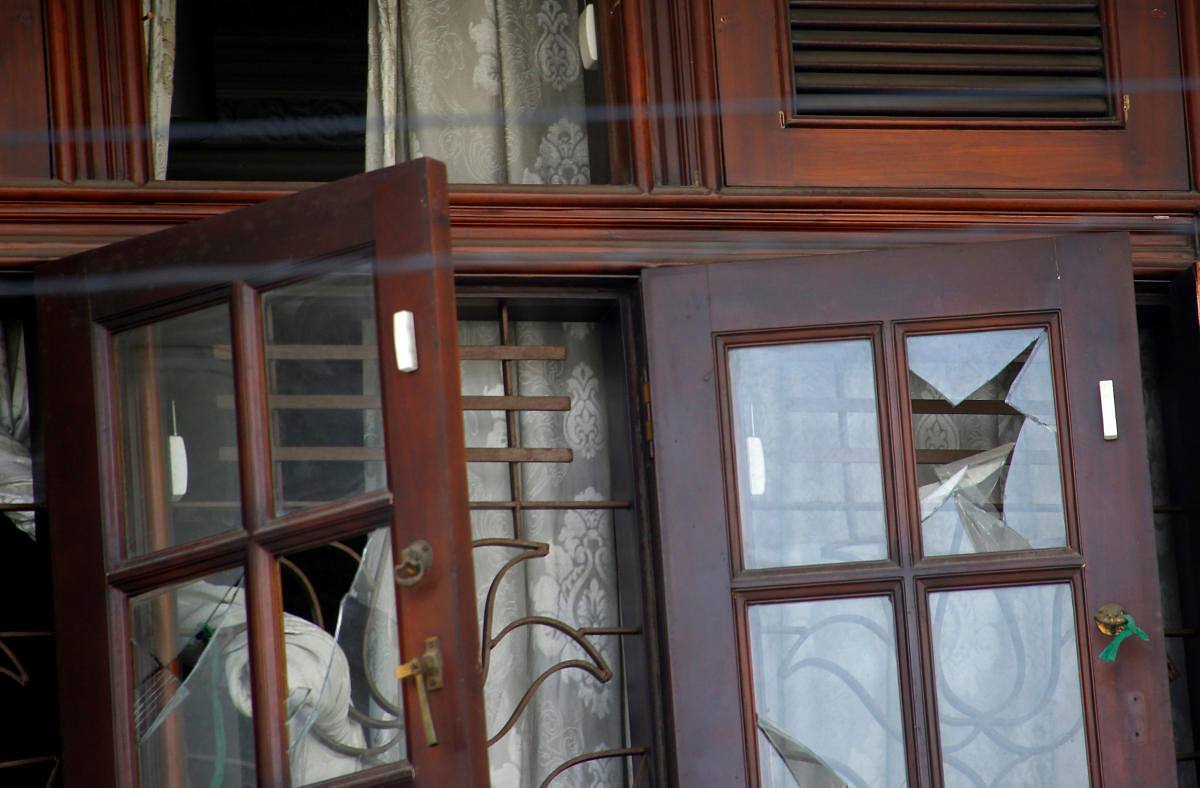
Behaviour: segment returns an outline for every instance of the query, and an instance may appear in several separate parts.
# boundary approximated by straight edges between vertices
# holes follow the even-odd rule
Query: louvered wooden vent
[[[1053,0],[930,0],[904,3],[893,0],[789,0],[796,116],[969,117],[992,118],[1088,118],[1109,116],[1111,110],[1105,67],[1100,0],[1065,2]]]

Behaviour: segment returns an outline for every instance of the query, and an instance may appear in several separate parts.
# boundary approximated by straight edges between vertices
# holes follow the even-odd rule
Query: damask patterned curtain
[[[424,155],[445,161],[452,183],[583,184],[590,183],[582,68],[577,43],[577,14],[574,0],[370,0],[366,167],[372,169]]]
[[[465,436],[468,447],[570,447],[575,458],[569,463],[523,463],[518,496],[512,495],[508,465],[501,463],[470,463],[467,470],[471,501],[579,501],[581,509],[526,510],[517,520],[510,510],[481,510],[472,512],[477,599],[485,640],[500,636],[510,624],[529,617],[552,620],[573,629],[610,628],[620,625],[612,511],[585,508],[587,503],[612,498],[612,460],[605,403],[604,354],[597,324],[577,322],[514,322],[515,344],[566,346],[565,361],[518,361],[515,392],[523,396],[570,396],[569,412],[522,411],[515,435],[508,435],[503,412],[471,411],[465,416]],[[602,663],[617,675],[604,682],[579,666],[556,670],[567,661],[596,662],[565,630],[544,625],[518,625],[502,636],[490,654],[484,689],[488,736],[495,737],[512,725],[489,749],[491,784],[496,788],[537,788],[555,768],[580,755],[623,747],[626,717],[619,638],[608,636],[591,638]],[[554,777],[555,788],[586,788],[624,785],[624,759],[604,758],[578,764]],[[467,361],[461,363],[462,392],[471,396],[504,394],[503,372],[497,362]],[[459,323],[460,345],[489,345],[501,342],[498,322]],[[510,547],[479,546],[479,540],[515,539],[545,545],[546,555],[504,568],[518,553]],[[495,585],[494,617],[487,621],[483,605]],[[521,702],[535,685],[522,712]]]
[[[166,180],[171,111],[174,89],[174,70],[176,23],[176,0],[142,0],[144,45],[146,54],[149,102],[149,135],[151,144],[153,173],[156,180]]]
[[[369,0],[367,110],[365,167],[371,170],[423,155],[446,161],[452,183],[588,184],[591,180],[585,125],[583,70],[578,50],[577,17],[574,0]],[[150,129],[155,179],[166,179],[175,54],[175,0],[142,0],[149,86]]]

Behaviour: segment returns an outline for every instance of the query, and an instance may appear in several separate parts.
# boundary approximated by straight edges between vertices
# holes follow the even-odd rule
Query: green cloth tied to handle
[[[1141,629],[1137,627],[1132,616],[1126,614],[1124,618],[1126,622],[1126,627],[1114,637],[1112,641],[1105,647],[1099,655],[1100,659],[1107,661],[1111,663],[1115,661],[1119,647],[1124,640],[1134,635],[1145,641],[1149,640],[1148,635]]]

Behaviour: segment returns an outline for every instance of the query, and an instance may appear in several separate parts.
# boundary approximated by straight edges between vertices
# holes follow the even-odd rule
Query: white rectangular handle
[[[1100,380],[1099,385],[1103,435],[1104,440],[1115,440],[1118,436],[1115,408],[1113,380]]]
[[[416,347],[414,317],[413,313],[406,309],[393,314],[393,333],[396,359],[399,372],[415,372],[418,368],[417,351]]]

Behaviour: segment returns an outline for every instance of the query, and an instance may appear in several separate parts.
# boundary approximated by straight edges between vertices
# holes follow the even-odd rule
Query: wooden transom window
[[[816,186],[943,187],[1164,189],[1187,188],[1175,10],[1173,4],[1079,0],[1055,3],[996,0],[974,3],[933,0],[900,3],[869,0],[713,0],[725,184],[733,186]]]

